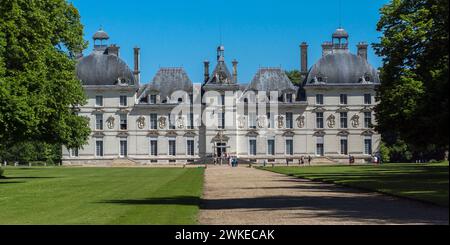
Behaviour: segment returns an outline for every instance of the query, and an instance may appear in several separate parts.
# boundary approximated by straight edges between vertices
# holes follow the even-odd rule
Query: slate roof
[[[103,51],[99,50],[94,50],[91,54],[80,59],[77,64],[76,69],[77,77],[81,80],[83,85],[115,85],[122,79],[126,80],[129,84],[134,85],[135,81],[133,73],[124,61],[117,56],[108,54]]]
[[[260,68],[253,78],[250,84],[248,85],[247,90],[260,91],[268,91],[266,92],[274,91],[278,91],[281,93],[285,91],[292,90],[296,91],[298,89],[290,80],[284,71],[280,68]]]
[[[157,73],[153,79],[152,83],[148,84],[147,88],[151,90],[155,90],[159,92],[161,100],[165,100],[171,96],[173,92],[178,91],[182,91],[191,92],[193,88],[192,82],[183,68],[161,68]]]
[[[370,83],[379,84],[380,82],[379,76],[377,70],[370,65],[364,58],[347,52],[337,52],[335,53],[326,55],[319,60],[310,70],[304,85],[308,85],[317,84],[318,79],[322,78],[322,83],[331,85],[358,84],[364,83],[363,78],[369,77]]]
[[[208,84],[217,84],[222,82],[224,81],[218,81],[218,79],[221,75],[228,80],[228,83],[232,83],[233,84],[237,82],[234,80],[232,75],[228,69],[224,61],[218,61],[218,63],[215,68],[207,83]]]

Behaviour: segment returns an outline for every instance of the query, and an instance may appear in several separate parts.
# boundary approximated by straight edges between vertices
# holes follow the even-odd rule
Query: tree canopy
[[[377,54],[383,58],[383,66],[380,74],[382,83],[378,91],[377,97],[380,102],[376,109],[378,125],[377,130],[382,133],[388,143],[393,144],[400,140],[405,142],[413,151],[416,155],[423,154],[430,154],[434,157],[443,157],[445,150],[448,150],[448,88],[448,24],[449,4],[448,0],[392,0],[392,2],[384,6],[381,10],[381,17],[376,28],[383,33],[380,43],[374,45]]]
[[[83,39],[83,29],[78,11],[73,5],[63,0],[1,0],[0,9],[0,148],[6,148],[22,142],[32,142],[37,141],[52,144],[61,144],[70,148],[79,147],[85,144],[90,133],[87,118],[78,116],[76,109],[87,102],[80,81],[76,78],[75,67],[77,54],[87,47],[87,43]]]

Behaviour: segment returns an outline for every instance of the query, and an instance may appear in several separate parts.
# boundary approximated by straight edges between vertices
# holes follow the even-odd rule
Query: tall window
[[[188,123],[187,128],[190,129],[194,129],[194,115],[193,113],[189,113]]]
[[[364,140],[364,153],[367,155],[371,155],[372,153],[372,138],[370,137],[366,137]]]
[[[188,141],[187,139],[187,155],[190,156],[194,156],[195,153],[194,148],[194,141],[193,139],[189,139]]]
[[[286,154],[289,155],[293,155],[293,139],[286,139]]]
[[[127,106],[127,96],[121,95],[120,98],[120,106],[124,107]]]
[[[193,94],[189,94],[189,98],[190,104],[193,104],[194,102]]]
[[[256,138],[250,138],[249,141],[249,155],[256,155],[257,149]]]
[[[286,102],[288,103],[292,103],[293,101],[293,95],[289,93],[287,94],[286,95]]]
[[[316,104],[319,105],[323,105],[324,103],[324,98],[323,94],[316,94]]]
[[[220,129],[224,129],[225,127],[225,113],[223,112],[219,112],[218,115],[218,128]]]
[[[158,141],[155,137],[155,139],[151,139],[150,142],[150,155],[153,156],[157,156],[158,154]]]
[[[266,114],[267,118],[268,128],[273,128],[275,124],[274,122],[274,118],[273,113],[268,113]]]
[[[157,98],[157,96],[155,95],[150,95],[149,98],[149,103],[152,104],[156,104]]]
[[[346,137],[341,137],[340,142],[340,153],[344,155],[348,155],[348,138]]]
[[[73,148],[69,150],[69,153],[71,157],[78,157],[79,156],[78,149],[79,148]]]
[[[370,112],[365,112],[364,115],[364,126],[365,128],[369,128],[372,127],[372,113]]]
[[[155,130],[157,129],[157,114],[155,113],[151,113],[150,116],[150,129]]]
[[[172,118],[170,112],[168,115],[168,119],[169,129],[175,129],[176,127],[176,126],[173,119]]]
[[[225,104],[225,96],[223,93],[221,96],[221,105],[224,106]]]
[[[322,135],[321,137],[317,137],[316,148],[316,154],[319,156],[324,156],[324,138]]]
[[[286,115],[286,128],[291,129],[293,128],[293,113],[291,112],[287,112]]]
[[[343,105],[347,105],[347,94],[340,94],[340,104]]]
[[[96,130],[103,130],[103,114],[96,114]]]
[[[256,113],[254,112],[249,112],[248,117],[249,128],[254,128],[252,129],[256,128]]]
[[[120,140],[120,157],[125,157],[129,154],[126,153],[128,153],[127,149],[128,151],[127,146],[127,140],[123,139],[124,140]]]
[[[324,128],[324,123],[323,112],[317,112],[316,115],[316,128]]]
[[[102,107],[103,105],[103,96],[98,96],[100,95],[96,96],[96,104],[94,104],[98,107]]]
[[[125,114],[121,114],[120,117],[120,129],[123,130],[127,130],[127,115]]]
[[[171,139],[170,141],[169,139],[169,156],[176,156],[176,141],[175,139]]]
[[[340,127],[344,129],[348,127],[348,117],[347,112],[341,112],[340,115]]]
[[[275,155],[275,141],[276,140],[270,139],[267,141],[267,145],[268,149],[267,148],[268,155]]]
[[[364,94],[364,104],[368,105],[372,104],[372,98],[371,94]]]
[[[98,157],[102,157],[103,155],[103,141],[101,140],[97,140],[96,143],[96,156]]]

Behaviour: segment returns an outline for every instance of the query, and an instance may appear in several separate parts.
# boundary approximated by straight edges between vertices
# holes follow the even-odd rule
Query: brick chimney
[[[237,60],[233,60],[232,65],[233,63],[233,81],[237,83],[237,75],[238,77],[237,68],[238,62]]]
[[[110,55],[119,56],[119,51],[120,47],[114,44],[111,45],[107,48],[105,52],[106,52],[106,54]]]
[[[333,44],[330,42],[324,42],[322,45],[322,56],[326,56],[326,55],[334,53],[333,52]]]
[[[205,83],[209,80],[209,76],[210,76],[209,72],[209,68],[210,62],[207,60],[205,60],[204,63],[204,77]]]
[[[364,42],[359,42],[357,45],[357,55],[363,58],[363,59],[367,60],[368,56],[368,44]]]
[[[134,72],[135,79],[138,85],[140,84],[140,49],[139,47],[135,47],[134,50]]]
[[[302,42],[300,46],[301,52],[301,70],[300,70],[302,74],[303,75],[308,73],[308,46],[306,42]]]

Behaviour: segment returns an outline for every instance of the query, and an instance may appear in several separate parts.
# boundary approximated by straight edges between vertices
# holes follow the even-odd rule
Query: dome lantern
[[[94,45],[94,49],[97,50],[102,50],[106,49],[107,45],[107,40],[109,40],[109,35],[101,28],[93,35]]]
[[[334,49],[348,49],[348,41],[349,35],[346,30],[342,28],[338,28],[332,35],[332,41]]]

